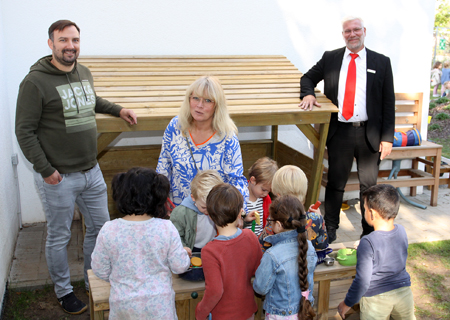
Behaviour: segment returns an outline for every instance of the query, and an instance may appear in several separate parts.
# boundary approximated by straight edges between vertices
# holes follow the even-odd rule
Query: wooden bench
[[[330,309],[333,309],[330,313],[336,313],[337,304],[345,298],[345,295],[356,273],[356,266],[342,266],[336,261],[334,266],[328,267],[323,264],[317,266],[314,274],[315,286],[315,307],[317,314],[316,319],[322,320],[328,319]],[[175,275],[173,277],[173,288],[175,292],[175,300],[178,319],[183,320],[195,320],[195,310],[196,306],[201,300],[204,294],[205,286],[205,281],[196,282],[192,282],[184,280]],[[100,320],[107,319],[109,306],[110,283],[100,279],[89,269],[88,274],[90,289],[90,314],[91,320]],[[258,305],[258,311],[255,316],[255,320],[262,320],[262,302],[261,298],[255,295],[255,299]],[[334,243],[329,246],[335,251],[351,246],[354,243]],[[330,308],[330,300],[333,301],[332,308]]]
[[[107,146],[123,132],[164,130],[172,118],[177,115],[187,87],[200,76],[207,74],[217,76],[222,83],[226,96],[230,114],[238,127],[261,126],[272,126],[272,131],[269,139],[241,142],[245,173],[255,160],[263,156],[268,156],[278,160],[278,155],[284,156],[286,152],[283,144],[278,141],[277,125],[295,124],[303,132],[317,150],[313,159],[308,158],[302,163],[309,180],[308,192],[306,201],[307,205],[315,202],[318,197],[322,175],[323,154],[331,113],[339,110],[321,93],[316,94],[323,107],[310,111],[304,111],[299,108],[299,81],[302,74],[298,70],[286,57],[277,55],[256,55],[252,56],[108,56],[85,56],[78,59],[80,63],[90,68],[94,78],[96,93],[103,98],[134,110],[138,116],[138,124],[130,127],[121,119],[107,115],[97,114],[97,129],[100,134],[98,141],[98,158],[108,187],[114,174],[125,171],[134,166],[156,166],[160,150],[160,142],[155,145],[116,147]],[[119,216],[109,194],[108,206],[112,218]],[[290,159],[302,155],[294,150]],[[318,132],[314,130],[313,124],[319,124]]]
[[[173,275],[173,288],[175,292],[175,301],[177,316],[179,320],[195,320],[195,309],[197,305],[203,298],[205,287],[205,281],[193,282],[185,280],[178,277],[178,275]],[[89,305],[90,311],[90,320],[103,320],[108,318],[109,312],[110,283],[99,278],[90,270],[88,270],[88,275],[90,290],[90,301]],[[262,305],[261,298],[254,296],[258,306],[258,311],[255,315],[255,320],[262,318]]]
[[[445,180],[440,178],[440,170],[442,146],[429,141],[423,140],[421,145],[408,147],[394,147],[391,154],[385,160],[400,160],[407,159],[411,160],[411,165],[406,168],[402,168],[398,174],[398,179],[387,180],[391,171],[390,169],[380,169],[377,182],[378,184],[385,183],[393,185],[395,187],[410,187],[410,196],[415,196],[416,192],[417,186],[430,186],[431,190],[430,206],[437,206],[438,190],[440,184],[444,184]],[[401,131],[406,131],[412,128],[416,128],[420,133],[422,121],[422,109],[423,93],[396,93],[396,130]],[[345,191],[355,191],[359,190],[359,183],[356,172],[352,172],[345,188]],[[323,168],[325,172],[322,179],[322,185],[326,187],[327,181],[327,168]],[[431,168],[430,173],[425,170],[419,169],[419,163],[422,163]],[[406,163],[402,161],[402,166]],[[425,159],[427,157],[432,160]]]

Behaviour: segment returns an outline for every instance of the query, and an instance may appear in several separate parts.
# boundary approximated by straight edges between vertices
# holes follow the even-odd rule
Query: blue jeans
[[[110,220],[107,204],[107,187],[98,164],[87,172],[80,172],[61,174],[62,180],[56,185],[46,184],[39,173],[34,172],[35,181],[39,190],[47,222],[46,257],[48,267],[51,278],[55,286],[55,292],[58,298],[62,297],[73,291],[70,281],[70,273],[67,255],[67,246],[71,237],[71,227],[74,211],[74,206],[76,202],[84,217],[86,228],[86,233],[83,246],[84,260],[84,275],[86,288],[88,288],[87,270],[91,268],[91,255],[95,245],[98,233],[105,222]]]

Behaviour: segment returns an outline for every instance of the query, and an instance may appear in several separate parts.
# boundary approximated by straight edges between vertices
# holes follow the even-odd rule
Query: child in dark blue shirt
[[[414,305],[410,277],[406,269],[408,242],[405,230],[401,225],[394,224],[394,220],[397,215],[399,207],[399,196],[396,189],[390,185],[381,184],[373,186],[364,192],[363,196],[365,205],[365,218],[369,225],[373,226],[375,231],[363,237],[360,242],[357,252],[356,276],[344,300],[338,305],[338,310],[342,318],[345,319],[345,313],[360,300],[360,319],[406,319],[411,320],[415,319],[414,312]]]

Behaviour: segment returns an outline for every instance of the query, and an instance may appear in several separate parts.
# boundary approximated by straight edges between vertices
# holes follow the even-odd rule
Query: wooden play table
[[[135,111],[138,116],[138,125],[130,126],[121,119],[109,115],[97,114],[98,144],[99,161],[103,171],[126,171],[130,165],[141,165],[141,162],[126,161],[125,158],[143,158],[142,153],[136,153],[136,147],[127,157],[124,148],[119,148],[122,167],[117,164],[119,155],[108,160],[107,154],[118,148],[108,148],[109,144],[123,132],[160,130],[164,130],[172,118],[177,115],[187,87],[196,79],[205,74],[217,76],[223,85],[231,116],[238,127],[259,126],[272,126],[272,139],[259,142],[267,145],[266,151],[259,155],[253,145],[243,148],[243,154],[245,170],[260,156],[270,156],[278,161],[280,166],[286,164],[294,164],[300,166],[308,176],[309,184],[306,206],[316,201],[319,194],[323,169],[322,162],[331,113],[339,110],[322,94],[317,91],[317,97],[322,106],[311,111],[302,111],[299,107],[299,81],[302,75],[286,57],[277,55],[253,56],[84,56],[77,61],[88,67],[93,74],[97,95]],[[278,125],[296,125],[311,142],[311,149],[315,148],[314,159],[309,158],[278,141]],[[151,151],[151,160],[144,165],[155,166],[160,146]],[[111,177],[105,176],[106,181]]]
[[[336,261],[333,266],[329,267],[322,264],[317,266],[314,275],[315,286],[317,286],[317,295],[315,303],[317,312],[316,319],[323,320],[328,319],[328,315],[330,300],[330,289],[332,280],[336,280],[344,278],[353,277],[356,273],[356,266],[342,266]],[[203,298],[205,287],[205,281],[193,282],[181,279],[177,275],[173,275],[173,288],[175,292],[175,299],[177,315],[180,320],[195,320],[195,309],[197,305]],[[90,270],[88,270],[88,275],[90,287],[90,310],[91,320],[106,319],[109,309],[109,305],[110,283],[100,279]],[[261,319],[262,315],[262,302],[261,297],[255,296],[258,307],[258,311],[255,315],[255,320]],[[335,243],[330,246],[336,251],[350,245],[349,243]],[[349,287],[345,287],[345,292]]]

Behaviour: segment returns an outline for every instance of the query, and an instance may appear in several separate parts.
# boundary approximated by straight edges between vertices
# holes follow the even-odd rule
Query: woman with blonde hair
[[[246,203],[248,196],[247,181],[243,174],[243,165],[240,145],[237,136],[237,128],[229,115],[224,92],[219,80],[215,77],[209,76],[203,76],[190,85],[187,91],[178,115],[171,120],[164,133],[161,150],[156,171],[167,176],[171,184],[170,197],[175,205],[179,205],[185,198],[190,196],[190,184],[198,170],[216,170],[224,181],[236,187],[243,194]]]

